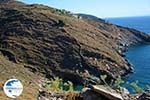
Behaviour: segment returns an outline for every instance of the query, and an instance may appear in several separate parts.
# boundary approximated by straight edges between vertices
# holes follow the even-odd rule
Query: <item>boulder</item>
[[[90,90],[88,90],[84,93],[83,94],[83,100],[123,100],[123,96],[122,98],[121,94],[118,93],[114,90],[109,87],[107,87],[100,85],[91,85],[90,88]]]
[[[150,93],[144,93],[140,96],[139,97],[137,100],[150,100]]]
[[[86,91],[82,93],[83,100],[109,100],[100,94],[94,91],[88,90],[86,90]]]

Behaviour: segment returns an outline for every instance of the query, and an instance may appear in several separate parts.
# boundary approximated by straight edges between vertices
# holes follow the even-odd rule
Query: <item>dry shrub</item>
[[[67,91],[69,92],[66,92],[66,99],[64,100],[82,100],[82,98],[80,92],[71,91]]]

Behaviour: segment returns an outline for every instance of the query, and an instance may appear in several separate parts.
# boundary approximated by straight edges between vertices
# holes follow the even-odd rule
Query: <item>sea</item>
[[[134,73],[131,74],[126,77],[125,77],[124,81],[125,80],[124,86],[131,92],[135,92],[133,88],[131,87],[131,83],[134,82],[138,81],[137,85],[144,90],[150,85],[150,44],[145,44],[147,45],[142,44],[144,45],[139,45],[131,47],[128,50],[125,54],[126,55],[126,59],[132,64],[134,69]],[[144,16],[140,17],[130,17],[114,18],[108,18],[106,19],[107,21],[112,23],[115,24],[131,28],[133,28],[146,33],[146,34],[150,34],[150,16]]]

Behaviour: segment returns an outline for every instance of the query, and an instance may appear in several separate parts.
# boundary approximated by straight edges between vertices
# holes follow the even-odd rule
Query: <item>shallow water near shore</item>
[[[128,59],[129,63],[131,63],[132,64],[134,69],[134,73],[129,75],[126,79],[126,81],[130,82],[128,83],[135,82],[137,79],[139,82],[139,84],[138,85],[144,89],[145,87],[146,89],[146,85],[150,85],[150,45],[137,45],[139,46],[130,47],[128,51],[126,53],[126,59]],[[133,89],[132,91],[131,86],[127,85],[124,86],[127,87],[132,93],[133,91]]]

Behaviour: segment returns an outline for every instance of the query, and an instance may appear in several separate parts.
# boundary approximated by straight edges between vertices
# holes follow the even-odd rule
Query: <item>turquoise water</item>
[[[134,69],[134,73],[129,75],[130,76],[126,77],[126,81],[130,82],[128,83],[135,82],[137,79],[139,82],[139,86],[143,88],[145,88],[146,85],[150,85],[150,45],[137,45],[139,46],[130,47],[128,51],[126,53],[126,57],[131,64],[133,65]],[[148,34],[150,34],[150,17],[129,17],[125,18],[118,18],[106,19],[113,23],[115,23],[115,24],[129,27],[134,28],[138,30],[142,31]],[[125,88],[126,87],[131,91],[129,92],[133,92],[133,91],[130,86],[131,85],[125,84]]]
[[[127,81],[131,83],[132,82],[136,80],[140,80],[139,81],[140,88],[141,87],[145,88],[146,85],[150,84],[150,45],[140,45],[138,46],[137,46],[129,48],[128,52],[126,52],[126,57],[129,61],[134,67],[134,73],[130,75],[127,77]],[[131,91],[131,87],[127,87],[130,89]]]

